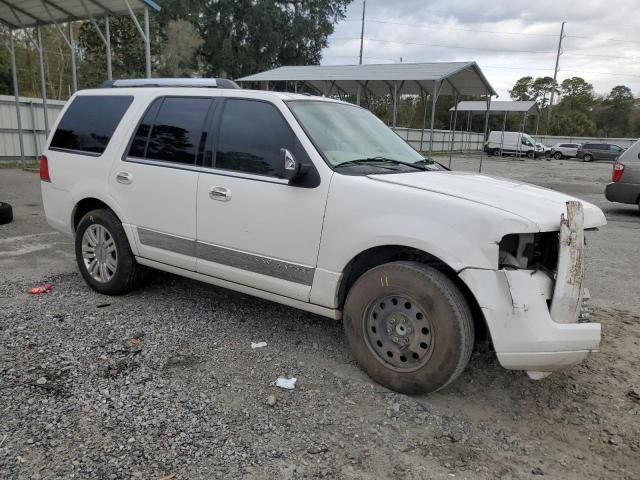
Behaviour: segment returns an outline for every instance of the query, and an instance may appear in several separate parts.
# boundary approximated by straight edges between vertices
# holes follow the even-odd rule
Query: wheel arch
[[[71,224],[72,232],[75,232],[78,225],[83,216],[91,210],[100,209],[105,209],[109,210],[120,219],[120,218],[113,208],[112,208],[104,201],[98,198],[92,197],[86,197],[76,202],[72,210],[71,217]]]
[[[439,258],[425,251],[416,248],[399,245],[384,245],[370,248],[359,253],[352,258],[343,269],[342,276],[337,293],[337,303],[339,309],[343,309],[347,294],[357,279],[368,270],[383,264],[396,261],[413,261],[427,265],[446,275],[462,293],[473,315],[476,343],[483,340],[490,340],[490,333],[483,313],[475,297],[469,288],[459,277],[456,271],[450,266]]]

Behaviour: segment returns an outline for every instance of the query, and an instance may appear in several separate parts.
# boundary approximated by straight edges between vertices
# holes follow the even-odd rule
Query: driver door
[[[251,287],[308,302],[316,265],[329,182],[329,178],[321,179],[298,137],[304,135],[299,126],[285,117],[293,118],[284,106],[280,109],[273,103],[260,100],[241,98],[226,98],[214,122],[212,139],[198,182],[197,205],[197,272]],[[286,148],[295,154],[296,160],[315,172],[317,182],[295,187],[282,177],[283,169],[280,148]]]

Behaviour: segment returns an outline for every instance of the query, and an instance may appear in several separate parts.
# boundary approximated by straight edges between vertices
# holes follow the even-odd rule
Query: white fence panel
[[[37,158],[46,140],[43,103],[41,98],[20,97],[20,110],[25,154],[26,158]],[[0,95],[0,159],[15,159],[20,157],[20,148],[17,119],[14,96]],[[48,100],[47,105],[49,125],[51,127],[66,102],[57,100]]]

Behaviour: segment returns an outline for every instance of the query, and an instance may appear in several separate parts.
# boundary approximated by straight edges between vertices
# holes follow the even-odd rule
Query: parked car
[[[595,160],[613,160],[617,159],[624,149],[618,145],[605,143],[586,143],[577,148],[576,157],[586,162],[591,162]]]
[[[576,157],[578,148],[582,145],[575,143],[558,143],[551,147],[550,156],[558,160],[565,158],[569,158]]]
[[[491,155],[505,155],[526,156],[529,158],[536,158],[539,154],[539,148],[533,138],[527,134],[522,132],[496,131],[491,131],[489,135],[488,140],[485,146],[485,151]]]
[[[150,267],[228,288],[342,321],[348,344],[356,360],[373,379],[390,388],[404,393],[433,392],[451,383],[467,365],[478,332],[488,331],[499,361],[505,368],[526,370],[533,379],[578,362],[599,348],[600,324],[584,322],[584,231],[607,223],[601,209],[561,193],[509,180],[469,173],[452,172],[421,156],[370,112],[355,105],[326,98],[278,92],[221,88],[218,80],[154,79],[154,87],[146,80],[116,80],[103,88],[76,92],[58,117],[40,159],[40,174],[46,218],[51,226],[74,236],[77,265],[86,283],[101,294],[118,295],[134,290]]]
[[[640,209],[640,139],[626,150],[613,165],[612,182],[607,185],[605,191],[605,196],[609,201],[630,204],[636,204]]]
[[[537,151],[537,155],[538,157],[542,157],[549,156],[550,151],[551,147],[548,146],[538,142],[536,144]]]

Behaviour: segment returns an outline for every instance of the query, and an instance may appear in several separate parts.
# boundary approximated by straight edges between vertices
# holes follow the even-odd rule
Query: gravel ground
[[[640,312],[633,300],[608,301],[594,292],[594,319],[604,325],[602,351],[581,364],[534,383],[522,373],[502,370],[491,351],[476,352],[469,367],[453,385],[432,396],[407,397],[371,383],[348,354],[339,322],[160,272],[141,289],[121,297],[106,297],[89,290],[73,267],[69,244],[48,232],[38,202],[30,191],[38,179],[0,172],[0,192],[12,192],[2,200],[16,203],[16,221],[0,231],[0,478],[138,478],[142,479],[245,478],[345,478],[349,479],[422,478],[640,478]],[[607,215],[624,217],[624,223],[610,222],[589,250],[606,259],[612,248],[631,249],[618,235],[635,234],[636,246],[640,214],[615,206]],[[583,197],[591,200],[604,168],[588,166],[595,179],[591,182],[569,162],[543,167],[567,173],[557,180],[569,193],[586,188]],[[605,271],[599,281],[617,284],[617,277],[636,279],[638,258],[625,261],[616,273]],[[535,163],[523,162],[513,177],[527,168],[530,182],[556,184],[555,177],[535,177]],[[52,293],[36,296],[25,293],[27,288],[47,281],[55,285]],[[489,161],[486,166],[506,176],[520,164]],[[273,385],[278,377],[297,377],[296,389],[287,392]],[[453,166],[472,169],[474,160],[457,159]],[[628,282],[619,298],[639,290]],[[251,342],[267,342],[266,347],[251,349]]]

